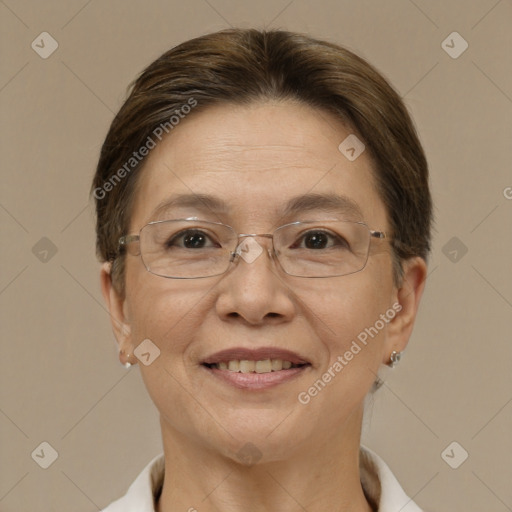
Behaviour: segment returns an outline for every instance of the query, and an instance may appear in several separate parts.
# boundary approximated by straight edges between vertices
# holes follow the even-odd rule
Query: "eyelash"
[[[303,242],[308,235],[314,234],[318,234],[325,235],[331,239],[338,242],[333,245],[340,246],[344,246],[348,249],[348,242],[342,237],[334,233],[325,230],[319,229],[311,229],[303,233],[300,233],[297,239],[299,242]]]
[[[181,239],[182,241],[184,237],[188,235],[191,236],[195,235],[199,235],[203,236],[213,243],[213,238],[206,232],[202,230],[198,229],[187,229],[179,232],[174,235],[169,239],[165,243],[166,248],[170,248],[175,246],[175,242]],[[221,246],[218,243],[217,246]]]
[[[343,237],[325,230],[316,229],[310,229],[298,235],[296,240],[291,247],[292,248],[300,246],[305,240],[307,236],[322,234],[336,242],[329,247],[338,246],[343,246],[348,248],[348,243]],[[184,237],[197,235],[205,237],[214,246],[220,247],[220,244],[216,243],[211,235],[200,229],[186,229],[174,235],[165,242],[165,247],[169,249],[176,246],[176,242],[180,240],[184,243]],[[184,247],[181,244],[180,247]]]

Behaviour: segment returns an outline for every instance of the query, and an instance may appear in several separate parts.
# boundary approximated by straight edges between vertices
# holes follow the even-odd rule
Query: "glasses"
[[[340,220],[293,222],[277,228],[273,234],[237,234],[232,227],[224,224],[199,220],[195,218],[181,219],[150,222],[141,229],[138,235],[129,235],[119,238],[119,252],[134,242],[138,242],[140,256],[145,267],[150,273],[166,278],[183,279],[206,278],[223,274],[242,257],[248,264],[258,258],[264,250],[254,237],[272,238],[272,249],[268,249],[269,256],[275,259],[284,272],[292,276],[308,278],[321,278],[341,276],[359,272],[364,268],[368,260],[371,238],[386,239],[385,232],[370,230],[366,223]]]

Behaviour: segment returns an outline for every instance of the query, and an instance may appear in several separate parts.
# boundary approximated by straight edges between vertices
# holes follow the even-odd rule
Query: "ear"
[[[127,363],[136,364],[136,359],[133,355],[133,346],[131,336],[131,331],[130,320],[127,314],[127,310],[125,298],[116,290],[113,284],[111,274],[111,263],[107,262],[102,264],[100,277],[102,293],[109,312],[113,331],[119,347],[119,356],[120,362],[124,365]]]
[[[423,258],[417,257],[406,260],[403,264],[403,276],[401,282],[400,287],[394,289],[392,307],[397,312],[395,316],[389,323],[387,327],[387,333],[384,352],[382,364],[388,364],[390,355],[392,351],[401,352],[406,348],[413,329],[414,324],[422,295],[424,290],[427,273],[427,265]]]

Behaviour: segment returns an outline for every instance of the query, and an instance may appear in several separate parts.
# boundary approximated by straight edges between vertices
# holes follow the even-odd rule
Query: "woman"
[[[97,209],[97,250],[102,262],[101,281],[123,365],[139,364],[145,385],[160,414],[164,453],[146,467],[124,497],[104,509],[109,512],[238,511],[417,511],[381,458],[359,444],[365,397],[379,386],[378,368],[397,363],[408,342],[423,291],[430,243],[431,207],[426,159],[410,119],[399,96],[369,64],[342,47],[284,31],[227,30],[188,41],[162,55],[139,76],[105,139],[92,189]]]

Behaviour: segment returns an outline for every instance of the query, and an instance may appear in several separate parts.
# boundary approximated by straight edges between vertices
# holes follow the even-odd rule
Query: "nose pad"
[[[240,257],[247,263],[251,263],[255,261],[264,252],[264,248],[252,237],[245,237],[242,241],[237,247],[235,251],[231,253],[231,262]],[[266,250],[271,260],[273,259],[272,249],[268,247]]]
[[[263,248],[255,239],[251,237],[247,237],[238,245],[237,250],[237,254],[244,259],[247,263],[251,263],[255,261],[263,252]]]

